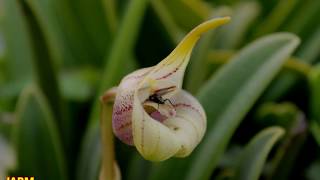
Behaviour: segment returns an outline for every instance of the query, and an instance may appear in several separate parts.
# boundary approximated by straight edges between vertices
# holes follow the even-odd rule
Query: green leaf
[[[311,115],[311,119],[315,120],[319,125],[320,123],[320,65],[316,65],[311,71],[309,75],[309,84],[311,93],[310,100]]]
[[[288,31],[298,34],[299,36],[300,37],[304,38],[308,36],[313,31],[314,25],[318,25],[318,18],[320,14],[320,1],[301,1],[301,7],[292,15],[294,16],[289,19],[291,20],[285,30]]]
[[[1,1],[0,8],[0,29],[0,95],[0,117],[2,112],[13,112],[15,107],[15,100],[25,85],[31,81],[33,75],[32,70],[32,63],[33,55],[32,50],[30,47],[30,38],[28,32],[23,31],[17,35],[15,30],[27,30],[26,23],[21,11],[20,7],[15,0],[11,1],[7,1],[3,0],[5,1]],[[14,19],[14,23],[12,23],[12,19]]]
[[[0,31],[3,36],[4,44],[4,48],[6,55],[7,60],[6,64],[8,76],[10,81],[16,81],[25,85],[25,81],[32,79],[32,60],[34,57],[33,51],[31,45],[31,38],[30,38],[26,20],[21,7],[20,3],[16,0],[5,0],[1,2],[0,12]],[[19,91],[22,89],[20,87]]]
[[[310,130],[316,141],[319,146],[320,146],[320,92],[320,65],[316,65],[311,71],[309,75],[309,85],[311,93],[310,100],[310,111],[311,119]]]
[[[22,174],[25,176],[34,176],[40,179],[55,180],[59,179],[63,180],[67,180],[67,172],[65,159],[61,145],[59,134],[51,111],[46,100],[39,90],[34,87],[32,87],[23,91],[18,103],[16,114],[17,120],[16,125],[13,132],[17,154],[18,166],[18,170],[17,174]]]
[[[252,107],[255,102],[278,72],[285,61],[299,44],[299,39],[294,35],[287,33],[278,33],[260,39],[252,43],[239,52],[231,61],[220,69],[215,76],[212,77],[199,92],[198,97],[206,112],[208,121],[207,124],[207,132],[203,140],[190,157],[183,159],[172,159],[166,162],[156,165],[154,173],[151,175],[151,179],[165,179],[173,176],[177,179],[208,179],[213,171],[236,129],[239,125],[246,114]]]
[[[76,31],[80,31],[79,34],[82,33],[87,34],[89,42],[84,41],[81,43],[88,44],[84,47],[90,48],[90,56],[100,59],[95,59],[95,61],[98,61],[99,65],[104,64],[103,59],[106,53],[106,51],[110,46],[116,30],[118,22],[118,18],[116,12],[116,5],[115,7],[117,1],[113,0],[62,0],[65,1],[69,1],[67,10],[70,11],[74,10],[74,14],[76,15],[76,23],[80,24],[84,29]],[[91,59],[87,59],[86,62],[92,64]],[[96,53],[96,57],[94,54],[91,53]]]
[[[320,124],[319,126],[318,122],[314,121],[311,121],[310,126],[310,130],[313,136],[319,147],[320,147]]]
[[[25,3],[32,13],[36,19],[36,20],[39,25],[39,27],[43,33],[47,43],[49,50],[51,56],[55,64],[56,65],[64,63],[62,62],[74,61],[74,58],[71,52],[70,46],[67,44],[66,37],[61,26],[60,27],[56,14],[55,16],[53,1],[49,0],[45,1],[33,0],[27,0],[23,3]]]
[[[291,72],[284,72],[275,79],[275,80],[270,86],[264,95],[262,99],[264,101],[271,101],[279,99],[281,97],[288,92],[288,91],[293,89],[294,85],[301,80],[301,77]],[[320,26],[319,24],[316,30],[302,45],[297,54],[297,56],[299,60],[306,63],[311,64],[315,63],[318,59],[317,58],[320,53]]]
[[[265,126],[275,125],[280,126],[286,130],[286,134],[283,138],[282,143],[280,144],[275,152],[273,157],[267,168],[266,179],[287,179],[292,172],[292,170],[296,163],[295,163],[305,143],[307,135],[307,125],[306,118],[303,112],[297,108],[293,103],[287,102],[277,104],[275,103],[268,102],[260,106],[256,114],[255,119],[259,121],[259,124],[263,124]]]
[[[29,24],[30,30],[30,36],[35,40],[32,44],[34,50],[35,58],[33,58],[34,75],[37,83],[42,92],[44,93],[48,101],[49,105],[57,124],[59,132],[62,137],[64,148],[69,151],[70,155],[74,154],[71,149],[73,141],[73,134],[72,130],[73,126],[71,121],[68,116],[67,106],[63,98],[62,99],[58,81],[58,77],[55,64],[54,63],[54,57],[50,52],[48,48],[48,39],[45,39],[45,36],[42,31],[39,23],[36,19],[35,14],[27,7],[25,7],[25,13],[28,13],[27,20]]]
[[[25,2],[35,16],[44,35],[46,40],[47,40],[51,55],[56,65],[65,64],[69,66],[76,64],[92,63],[101,64],[105,53],[105,49],[111,38],[107,32],[108,30],[105,20],[101,2],[92,2],[88,5],[81,1],[77,1],[75,6],[70,0],[48,0],[44,1],[40,0],[26,0]]]
[[[276,5],[268,16],[266,17],[265,18],[257,28],[256,33],[255,35],[258,36],[264,35],[269,33],[274,32],[286,21],[288,17],[292,12],[299,2],[298,0],[284,0],[282,1],[277,1],[277,3]]]
[[[151,166],[151,162],[148,161],[144,159],[143,158],[138,152],[134,152],[136,153],[132,155],[132,158],[129,164],[128,165],[128,171],[126,175],[127,176],[123,176],[128,180],[132,180],[143,179],[149,175],[150,171],[149,171]]]
[[[96,180],[98,179],[101,168],[100,169],[102,155],[101,138],[100,128],[98,123],[97,123],[86,132],[86,136],[83,142],[82,143],[81,151],[79,156],[79,160],[77,165],[76,174],[76,179],[81,180]]]
[[[275,127],[277,126],[269,128],[268,128],[262,131],[253,138],[240,155],[240,159],[235,168],[235,176],[231,179],[238,180],[258,180],[268,155],[272,148],[275,144],[285,132],[281,127]]]
[[[197,152],[195,154],[195,160],[191,166],[188,179],[205,179],[209,177],[211,173],[238,125],[257,99],[279,71],[287,58],[290,56],[299,43],[299,39],[294,35],[286,33],[278,33],[260,39],[249,45],[233,58],[233,60],[219,71],[203,88],[198,95],[200,101],[205,108],[208,118],[208,132]]]
[[[304,42],[303,47],[299,51],[297,56],[301,58],[306,62],[311,64],[317,62],[315,61],[319,61],[317,58],[320,53],[320,25],[318,25],[314,33],[312,33],[310,37]]]

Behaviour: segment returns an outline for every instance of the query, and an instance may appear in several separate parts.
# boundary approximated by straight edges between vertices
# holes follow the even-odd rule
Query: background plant
[[[233,0],[224,1],[216,0],[120,0],[83,0],[79,1],[67,0],[0,0],[0,179],[7,174],[16,175],[30,175],[45,179],[97,179],[100,171],[101,151],[98,98],[103,91],[117,84],[124,75],[138,68],[154,65],[169,54],[186,32],[207,19],[219,16],[231,16],[232,20],[229,24],[202,37],[193,53],[185,80],[185,88],[198,97],[208,114],[208,130],[203,141],[193,154],[185,159],[172,159],[162,163],[153,163],[143,160],[134,148],[126,146],[115,140],[115,154],[124,179],[256,179],[260,177],[264,179],[320,179],[319,149],[320,141],[320,70],[319,66],[320,46],[320,26],[317,19],[320,15],[320,2],[311,0],[255,1]],[[296,50],[298,42],[297,35],[300,39],[300,43]]]

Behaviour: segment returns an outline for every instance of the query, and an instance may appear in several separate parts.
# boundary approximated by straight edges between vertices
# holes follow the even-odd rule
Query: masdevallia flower
[[[190,94],[182,89],[182,83],[185,70],[190,58],[191,53],[194,46],[200,37],[201,34],[228,22],[230,17],[214,18],[201,24],[188,33],[176,48],[163,60],[155,66],[138,70],[130,74],[123,78],[118,88],[113,109],[112,121],[114,133],[120,140],[129,145],[134,145],[143,157],[148,160],[157,161],[165,160],[171,157],[183,157],[188,156],[203,138],[206,128],[206,115],[200,103]]]

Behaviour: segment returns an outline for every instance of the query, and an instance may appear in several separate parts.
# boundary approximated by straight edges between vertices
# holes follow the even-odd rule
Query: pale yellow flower
[[[162,161],[172,157],[184,157],[189,155],[199,143],[203,137],[206,130],[206,115],[200,103],[190,94],[182,89],[183,77],[193,49],[201,34],[228,22],[230,17],[224,17],[222,18],[217,18],[204,22],[192,30],[180,43],[172,52],[171,54],[155,66],[138,70],[124,77],[118,87],[117,93],[113,110],[113,130],[116,136],[125,143],[130,145],[134,145],[144,158],[153,161]]]

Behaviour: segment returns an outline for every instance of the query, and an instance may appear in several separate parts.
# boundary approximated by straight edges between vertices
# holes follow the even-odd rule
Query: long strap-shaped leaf
[[[192,167],[189,175],[190,179],[208,179],[211,173],[218,161],[236,128],[257,99],[278,72],[285,61],[298,45],[299,40],[295,35],[284,33],[280,33],[261,38],[244,49],[235,57],[232,62],[222,69],[200,92],[198,96],[200,100],[203,104],[207,111],[207,115],[212,118],[208,123],[208,131],[207,136],[199,149],[198,153],[194,156],[196,160]],[[211,97],[210,100],[206,97]],[[217,103],[212,103],[213,100]]]
[[[26,82],[26,80],[30,80],[33,71],[32,64],[32,60],[34,57],[33,51],[30,45],[31,43],[31,39],[28,33],[27,24],[26,20],[23,14],[20,4],[15,0],[5,0],[1,2],[4,10],[0,16],[0,30],[3,35],[6,44],[5,44],[7,51],[6,55],[8,59],[6,68],[7,68],[8,75],[11,82],[16,81]]]
[[[313,135],[319,146],[320,146],[320,92],[320,65],[318,65],[314,67],[309,75],[309,84],[311,92],[310,100],[311,114],[312,121],[311,122],[310,129]]]
[[[14,130],[15,143],[16,147],[18,164],[18,174],[22,174],[26,176],[35,176],[36,178],[50,180],[67,180],[67,171],[61,143],[60,140],[57,127],[55,123],[54,118],[47,102],[43,95],[35,88],[31,88],[25,90],[20,97],[16,114],[17,118],[17,123]]]
[[[58,77],[54,61],[54,57],[51,52],[48,48],[50,46],[48,40],[45,36],[45,34],[41,28],[41,23],[36,20],[37,17],[32,10],[32,8],[26,5],[25,9],[25,13],[30,13],[26,19],[29,24],[30,35],[32,39],[37,39],[37,41],[33,41],[32,47],[34,51],[35,56],[33,59],[33,64],[35,79],[37,84],[47,99],[57,125],[62,141],[64,150],[71,156],[74,155],[71,150],[72,144],[73,134],[72,132],[73,128],[71,120],[68,116],[68,112],[66,103],[61,95],[60,88],[58,81]],[[23,5],[23,3],[20,4]]]
[[[261,99],[264,101],[274,101],[280,98],[281,97],[293,87],[299,80],[299,76],[289,72],[285,72],[278,76],[275,80],[270,86],[264,95]],[[297,53],[297,57],[298,57],[300,61],[309,64],[313,64],[319,60],[317,58],[320,53],[320,25],[318,25],[318,26],[314,33],[303,43],[301,47]]]
[[[207,114],[208,124],[208,129],[203,141],[193,154],[188,158],[182,160],[178,159],[174,159],[161,164],[154,167],[153,171],[151,175],[151,179],[164,179],[168,178],[197,180],[208,179],[216,166],[219,159],[223,153],[231,138],[241,121],[267,86],[278,72],[285,61],[294,50],[299,43],[299,39],[294,35],[287,33],[280,33],[264,37],[247,46],[226,65],[220,69],[214,77],[209,80],[205,86],[199,92],[198,97],[204,108]],[[184,173],[188,173],[186,177]]]
[[[260,177],[258,176],[260,175],[268,155],[270,151],[279,138],[284,134],[284,132],[283,128],[277,127],[273,127],[263,130],[254,137],[245,148],[241,154],[240,153],[240,158],[235,168],[235,176],[231,179],[236,180],[256,180]]]

